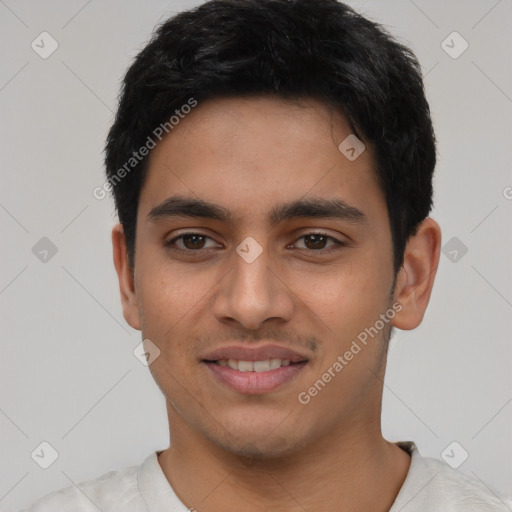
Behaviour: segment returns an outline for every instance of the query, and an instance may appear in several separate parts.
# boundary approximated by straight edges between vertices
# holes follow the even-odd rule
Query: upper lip
[[[220,347],[207,353],[199,359],[209,361],[227,360],[231,359],[249,361],[260,361],[270,359],[276,359],[289,360],[294,363],[305,361],[309,359],[306,355],[294,350],[282,346],[270,344],[255,347],[239,346],[232,346]]]

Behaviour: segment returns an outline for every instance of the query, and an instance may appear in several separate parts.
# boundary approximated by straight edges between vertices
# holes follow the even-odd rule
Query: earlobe
[[[439,261],[441,242],[441,230],[437,222],[430,218],[426,218],[418,227],[416,234],[409,238],[404,254],[403,266],[398,272],[394,296],[394,300],[402,304],[402,310],[394,317],[392,325],[400,329],[409,330],[418,327],[423,319],[430,298]]]
[[[138,307],[133,274],[129,264],[125,237],[122,225],[119,223],[113,227],[112,232],[113,259],[118,278],[122,305],[123,309],[123,315],[128,324],[135,329],[140,330],[140,323]]]

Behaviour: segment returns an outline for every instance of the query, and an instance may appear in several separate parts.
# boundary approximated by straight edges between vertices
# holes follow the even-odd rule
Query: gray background
[[[156,23],[197,2],[131,1],[0,1],[0,32],[3,64],[0,79],[2,186],[0,190],[0,221],[3,235],[0,286],[2,331],[0,427],[0,507],[15,510],[47,492],[141,462],[153,450],[166,448],[169,442],[164,400],[149,372],[132,354],[142,338],[123,319],[109,236],[115,217],[112,199],[95,200],[91,191],[103,183],[102,147],[115,110],[119,82],[132,58],[142,49]],[[456,1],[396,0],[349,2],[365,14],[382,24],[412,47],[421,62],[439,144],[433,217],[442,225],[444,245],[454,237],[442,257],[430,305],[423,323],[416,331],[397,331],[391,345],[384,397],[383,430],[389,440],[415,440],[423,455],[438,457],[455,440],[470,454],[459,469],[479,478],[489,487],[512,495],[511,313],[512,303],[511,241],[512,181],[511,169],[512,79],[510,40],[511,0]],[[30,456],[44,440],[59,452],[59,458],[45,471]],[[30,46],[46,30],[60,46],[47,60],[40,57]],[[469,43],[469,48],[455,60],[440,45],[455,30]],[[58,250],[43,263],[32,250],[43,236],[51,240]],[[461,50],[462,41],[447,39],[453,51]],[[455,459],[463,453],[456,446]]]

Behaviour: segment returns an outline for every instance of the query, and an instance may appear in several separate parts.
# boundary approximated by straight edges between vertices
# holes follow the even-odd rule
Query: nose
[[[244,258],[237,253],[233,254],[233,267],[221,282],[213,304],[213,312],[218,321],[225,323],[236,324],[245,328],[254,330],[258,329],[266,322],[273,320],[277,322],[286,322],[291,319],[295,303],[292,291],[279,271],[276,265],[272,265],[272,260],[267,249],[263,250],[253,261]]]

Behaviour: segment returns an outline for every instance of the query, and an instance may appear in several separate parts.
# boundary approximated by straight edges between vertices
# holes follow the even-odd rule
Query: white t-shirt
[[[48,494],[21,512],[98,512],[98,508],[103,512],[188,512],[189,510],[178,498],[165,476],[157,460],[158,452],[152,452],[141,465],[121,470],[109,472],[98,478],[80,483],[77,487],[72,486]],[[405,481],[394,503],[389,512],[455,512],[512,511],[512,499],[497,494],[480,481],[453,469],[445,463],[438,460],[421,456],[413,442],[399,442],[400,446],[411,454],[411,464]]]

